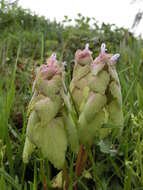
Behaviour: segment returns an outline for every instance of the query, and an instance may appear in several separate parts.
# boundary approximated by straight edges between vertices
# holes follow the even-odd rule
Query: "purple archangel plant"
[[[112,125],[116,126],[121,129],[123,125],[122,100],[121,89],[119,80],[118,75],[116,71],[116,63],[119,57],[119,54],[107,54],[106,51],[105,44],[101,44],[101,51],[98,57],[93,61],[92,57],[87,45],[84,50],[77,50],[75,57],[75,64],[73,74],[73,78],[70,85],[70,89],[76,106],[79,113],[78,125],[79,137],[81,143],[92,143],[95,136],[102,138],[107,137],[110,132],[111,132],[111,128],[109,127],[104,128],[103,126],[108,123]]]
[[[84,50],[77,50],[75,54],[75,63],[73,73],[73,77],[69,89],[69,94],[65,92],[64,76],[65,72],[63,68],[56,59],[56,55],[54,54],[48,59],[47,64],[40,67],[37,73],[33,86],[33,95],[28,107],[28,120],[25,144],[23,154],[23,161],[27,163],[31,154],[36,147],[40,149],[44,157],[48,159],[55,167],[59,169],[63,168],[65,161],[65,156],[68,144],[71,148],[72,152],[78,153],[75,171],[76,175],[79,176],[83,165],[87,155],[84,148],[85,143],[91,145],[95,137],[102,139],[109,136],[112,131],[112,126],[117,129],[119,135],[122,130],[123,124],[122,97],[120,83],[116,69],[116,63],[120,55],[118,54],[107,54],[105,44],[101,44],[101,51],[98,57],[94,61],[92,57],[92,53],[89,49],[87,44]],[[78,117],[74,117],[74,112],[77,112]]]
[[[38,147],[41,151],[44,157],[48,159],[56,168],[62,168],[64,164],[65,160],[65,154],[67,147],[67,137],[66,132],[64,127],[64,123],[62,113],[63,105],[63,100],[61,95],[62,87],[62,69],[59,65],[57,60],[55,54],[51,54],[53,55],[48,59],[47,65],[43,65],[39,68],[33,87],[33,96],[29,104],[28,111],[28,118],[29,116],[26,134],[26,139],[23,154],[23,160],[26,164],[29,158],[35,147]]]

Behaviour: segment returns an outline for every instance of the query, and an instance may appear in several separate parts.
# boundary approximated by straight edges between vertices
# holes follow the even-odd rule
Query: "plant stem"
[[[65,162],[63,170],[63,176],[65,181],[64,190],[68,190],[69,184],[69,176],[66,162]]]
[[[43,186],[44,190],[48,190],[47,181],[46,176],[44,174],[43,182]]]
[[[75,173],[76,177],[79,177],[81,174],[84,167],[85,162],[86,164],[87,156],[88,156],[87,151],[86,151],[84,146],[82,145],[80,145],[80,147],[77,158],[76,162]],[[74,189],[75,190],[77,190],[77,184],[76,182]]]
[[[40,165],[41,163],[41,170],[43,183],[43,188],[44,190],[48,190],[47,181],[44,169],[44,160],[41,160]]]

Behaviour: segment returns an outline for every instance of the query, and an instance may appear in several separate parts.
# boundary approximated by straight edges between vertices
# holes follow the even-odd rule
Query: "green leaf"
[[[80,139],[83,143],[92,142],[94,137],[99,137],[99,136],[101,132],[101,127],[104,122],[105,116],[105,115],[104,111],[100,110],[102,111],[96,113],[94,117],[95,118],[90,121],[87,121],[84,116],[85,115],[81,115],[80,117],[79,124],[79,135]]]
[[[92,91],[97,92],[103,94],[105,94],[105,91],[109,82],[110,78],[108,73],[106,72],[108,71],[103,71],[105,70],[101,71],[95,76],[94,74],[90,76],[92,77],[89,78],[89,87],[91,90]]]
[[[60,169],[63,167],[65,160],[65,154],[67,147],[67,139],[66,132],[64,128],[63,119],[62,117],[57,117],[51,121],[51,123],[44,126],[39,124],[37,124],[29,129],[27,135],[28,136],[30,141],[40,149],[44,157],[49,159],[48,160],[57,168]]]
[[[82,97],[83,95],[81,104],[80,107],[80,112],[83,111],[84,107],[88,97],[89,93],[89,87],[85,86],[87,87],[84,87]]]
[[[56,116],[62,104],[61,97],[60,98],[58,94],[58,96],[54,96],[53,94],[54,100],[50,100],[52,99],[47,97],[43,99],[42,99],[35,104],[35,110],[37,114],[41,121],[41,125],[43,123],[44,126],[47,122],[47,125],[51,120],[52,119]]]
[[[97,65],[93,68],[92,72],[94,76],[95,74],[95,76],[104,68],[105,64],[101,63],[99,64],[95,64]]]
[[[56,75],[57,76],[52,76],[54,77],[50,80],[42,79],[44,78],[40,77],[39,78],[38,80],[37,78],[36,89],[42,93],[44,95],[50,97],[54,94],[58,93],[60,89],[62,86],[62,81],[60,76]]]
[[[16,189],[18,190],[21,189],[19,184],[15,182],[17,181],[13,179],[5,170],[0,168],[0,176],[4,176],[3,177],[5,180],[6,181],[10,184]]]
[[[33,152],[35,147],[34,144],[33,144],[30,142],[28,137],[26,137],[24,148],[23,153],[23,161],[24,163],[28,163],[29,159],[29,157],[32,153]]]
[[[137,93],[138,105],[141,110],[143,110],[143,90],[139,82],[137,85]]]
[[[115,67],[113,66],[108,66],[108,70],[111,77],[111,79],[112,79],[118,83],[119,84],[120,84],[117,72]]]
[[[101,140],[98,144],[100,148],[100,151],[104,153],[109,154],[110,152],[111,143],[109,141],[105,141]]]
[[[74,68],[73,74],[73,78],[75,82],[79,80],[83,77],[87,75],[90,71],[90,66],[89,65],[81,66],[78,64],[76,64]]]
[[[65,123],[65,128],[67,132],[68,138],[69,143],[71,147],[71,150],[75,153],[77,153],[79,148],[79,146],[78,133],[74,122],[71,115],[70,114],[66,115],[66,113],[64,117]]]
[[[117,125],[118,127],[118,125],[122,127],[123,126],[123,122],[124,122],[122,109],[121,107],[116,100],[114,100],[108,105],[107,109],[109,113],[109,123],[114,124],[112,125]]]
[[[121,107],[122,105],[122,96],[120,86],[118,85],[117,84],[115,81],[112,81],[110,84],[109,89],[110,87],[110,91],[113,97],[117,99],[117,101]]]
[[[82,111],[80,118],[82,116],[83,118],[82,114],[84,114],[84,116],[86,119],[86,120],[90,122],[93,118],[94,120],[94,118],[96,114],[97,113],[103,108],[106,103],[107,99],[106,101],[106,96],[104,95],[102,95],[98,93],[93,93],[88,99],[84,107],[83,112]],[[80,119],[79,117],[79,122],[80,120]]]

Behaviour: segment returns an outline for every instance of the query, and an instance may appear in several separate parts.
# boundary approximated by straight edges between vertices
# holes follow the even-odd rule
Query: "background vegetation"
[[[86,18],[78,13],[74,27],[71,23],[71,19],[66,16],[62,23],[52,22],[44,18],[34,14],[17,6],[18,3],[8,4],[1,0],[0,19],[0,190],[22,190],[20,189],[31,190],[52,189],[52,180],[59,171],[52,167],[51,164],[41,158],[38,151],[34,153],[28,165],[24,165],[22,161],[22,154],[25,136],[25,132],[27,121],[26,112],[28,103],[31,97],[31,89],[35,74],[35,67],[45,62],[46,58],[55,50],[59,59],[67,61],[67,77],[66,84],[68,85],[71,79],[71,74],[74,56],[75,51],[79,48],[83,48],[86,42],[90,43],[90,48],[93,52],[94,57],[98,54],[101,42],[106,42],[109,52],[119,52],[121,56],[117,66],[122,88],[123,100],[123,108],[125,120],[123,134],[117,141],[116,137],[106,140],[94,145],[89,153],[89,157],[86,168],[81,177],[76,180],[79,182],[79,189],[115,190],[128,190],[132,189],[143,190],[143,88],[143,40],[135,38],[129,31],[123,28],[118,28],[114,25],[103,24],[99,26],[95,18]],[[76,156],[68,150],[67,156],[70,181],[70,185],[69,189],[73,189],[74,169],[74,163]]]

